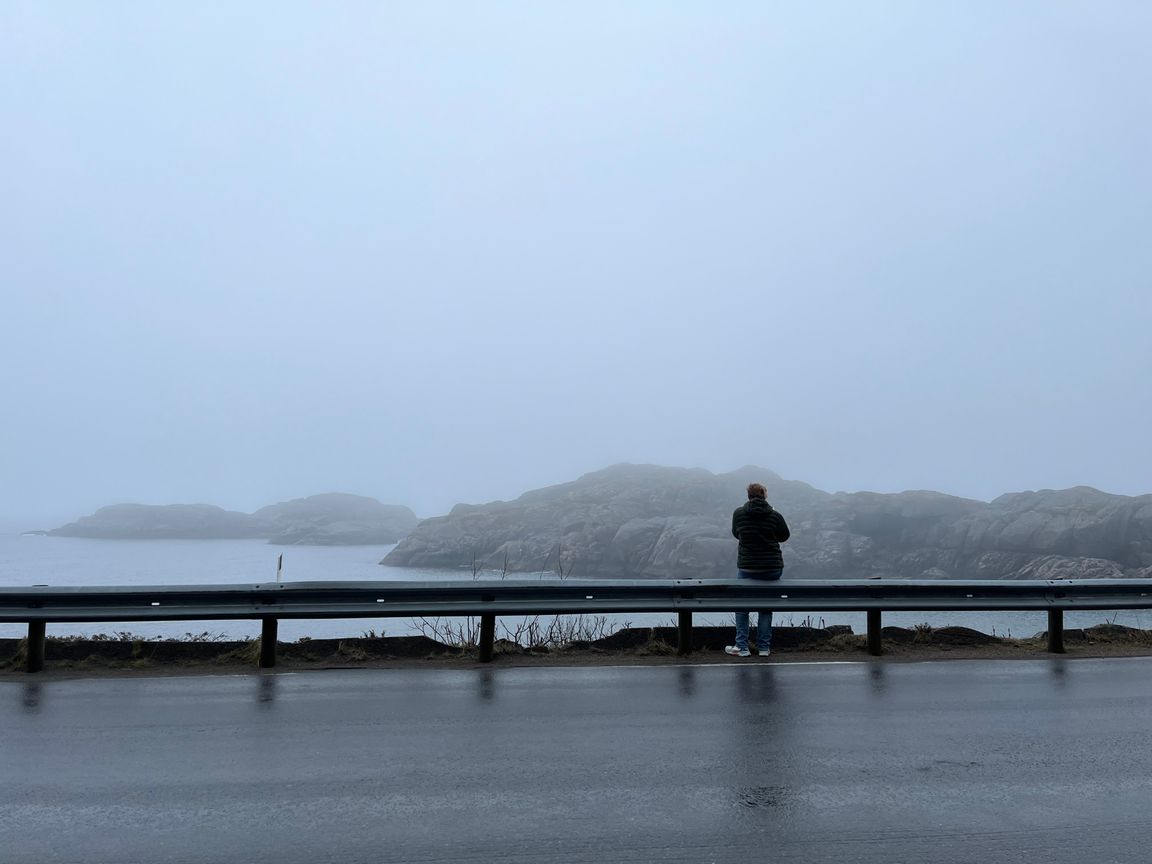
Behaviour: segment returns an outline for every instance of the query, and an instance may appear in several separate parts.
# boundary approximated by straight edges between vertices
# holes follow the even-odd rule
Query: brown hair
[[[747,487],[747,494],[749,499],[766,499],[766,490],[765,486],[759,483],[750,483]]]

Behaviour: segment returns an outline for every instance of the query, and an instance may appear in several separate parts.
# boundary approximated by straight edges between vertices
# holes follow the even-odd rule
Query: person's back
[[[789,540],[790,532],[784,517],[767,503],[765,487],[757,482],[747,486],[748,501],[734,511],[732,519],[732,534],[739,541],[737,568],[739,578],[773,581],[781,578],[783,570],[783,558],[779,543]],[[739,610],[735,613],[736,633],[736,645],[725,647],[725,652],[732,656],[749,657],[749,612]],[[757,631],[758,654],[766,658],[770,653],[772,612],[766,609],[758,610]]]
[[[737,566],[740,571],[751,573],[766,573],[783,570],[783,558],[779,543],[789,539],[790,531],[782,515],[771,507],[764,497],[753,497],[734,511],[732,519],[732,533],[739,541]]]

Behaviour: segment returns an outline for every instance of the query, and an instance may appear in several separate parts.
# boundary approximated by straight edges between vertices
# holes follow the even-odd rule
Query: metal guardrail
[[[200,586],[60,587],[0,588],[0,623],[27,622],[26,669],[30,672],[42,670],[47,623],[255,619],[262,622],[260,666],[274,667],[277,621],[285,619],[481,616],[479,654],[482,661],[491,660],[497,615],[675,612],[679,617],[679,651],[691,652],[692,613],[770,608],[776,611],[867,611],[869,653],[880,655],[882,611],[1048,611],[1048,651],[1063,652],[1063,611],[1152,608],[1152,580],[977,581],[927,580],[756,581],[752,580],[568,580],[560,581],[524,580],[484,580],[417,582],[320,582],[237,584]]]

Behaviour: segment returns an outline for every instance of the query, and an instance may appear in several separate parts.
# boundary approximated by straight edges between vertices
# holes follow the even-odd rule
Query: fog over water
[[[928,488],[985,499],[1012,490],[1088,484],[1127,495],[1150,491],[1152,225],[1152,4],[1024,1],[1009,4],[805,3],[166,4],[4,3],[0,15],[0,368],[0,522],[20,528],[51,527],[109,502],[207,502],[242,510],[331,489],[366,494],[434,516],[458,502],[506,498],[623,460],[728,470],[752,462],[830,490]]]

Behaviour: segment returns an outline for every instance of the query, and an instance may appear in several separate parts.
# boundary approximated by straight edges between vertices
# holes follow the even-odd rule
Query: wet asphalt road
[[[1027,661],[737,666],[314,672],[248,676],[0,682],[0,862],[7,864],[174,862],[542,862],[679,861],[928,862],[1144,862],[1152,858],[1152,659],[1056,660]]]

